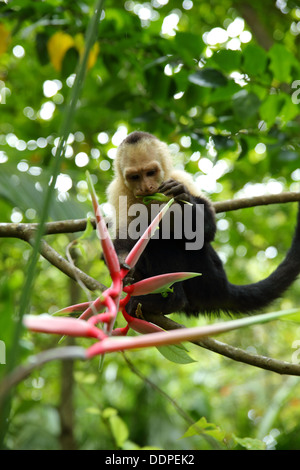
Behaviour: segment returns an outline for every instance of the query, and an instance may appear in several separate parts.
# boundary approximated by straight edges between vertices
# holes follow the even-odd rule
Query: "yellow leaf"
[[[98,43],[95,43],[93,47],[91,48],[88,59],[87,68],[89,69],[93,67],[97,59],[97,58],[100,48]],[[83,35],[79,33],[80,34],[75,35],[74,40],[75,46],[81,55],[83,54],[84,50],[84,45],[85,45],[84,41],[84,37]]]
[[[74,40],[75,46],[80,53],[80,55],[83,51],[84,49],[84,38],[83,34],[79,33],[75,35]]]
[[[63,59],[68,49],[75,46],[74,40],[69,34],[62,32],[56,32],[49,40],[47,46],[50,60],[56,70],[59,71],[61,70],[62,64]]]
[[[81,56],[83,53],[85,44],[83,35],[79,33],[73,39],[69,34],[62,32],[57,32],[49,39],[48,44],[48,51],[50,60],[54,67],[57,71],[61,71],[63,59],[67,51],[72,47],[76,48]],[[96,61],[99,51],[99,44],[95,43],[90,52],[88,60],[87,67],[89,69],[93,67]]]
[[[91,50],[89,54],[87,66],[88,69],[92,68],[94,66],[97,59],[98,54],[100,49],[100,47],[98,43],[95,43]]]
[[[11,37],[10,36],[10,32],[6,29],[4,25],[0,23],[0,55],[6,52],[7,49],[10,42]]]

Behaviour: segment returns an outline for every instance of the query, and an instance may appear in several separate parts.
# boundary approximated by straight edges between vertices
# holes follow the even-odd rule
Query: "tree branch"
[[[39,250],[40,254],[53,265],[69,277],[76,281],[80,279],[87,288],[92,291],[98,289],[102,291],[106,289],[104,285],[88,275],[84,272],[66,260],[43,239],[41,239]],[[34,247],[35,239],[35,234],[39,224],[28,224],[0,223],[0,237],[11,237],[22,239]],[[46,223],[45,234],[71,233],[84,230],[87,223],[87,219],[80,220],[70,220]]]
[[[102,291],[106,289],[106,288],[103,284],[91,277],[71,263],[64,258],[51,247],[45,240],[41,240],[40,250],[40,254],[52,264],[56,267],[61,271],[71,278],[76,281],[79,279],[89,290],[93,291],[98,289]],[[33,243],[29,241],[30,245]]]
[[[300,376],[300,365],[274,359],[264,356],[250,354],[243,350],[221,342],[210,337],[206,337],[199,341],[192,342],[194,344],[222,355],[234,360],[238,362],[242,362],[250,365],[281,374]],[[162,315],[151,315],[147,314],[146,320],[151,322],[159,326],[165,330],[172,330],[186,327]]]
[[[300,192],[284,192],[279,194],[265,195],[218,202],[212,203],[216,213],[224,212],[263,205],[300,201]],[[43,239],[40,245],[40,254],[52,264],[71,278],[75,280],[80,279],[89,290],[93,291],[97,289],[102,291],[106,289],[105,286],[82,271],[79,268],[75,267],[59,254]],[[33,245],[34,241],[34,236],[38,227],[38,223],[22,223],[18,224],[12,223],[0,223],[0,238],[6,237],[19,238]],[[74,233],[84,231],[88,223],[88,219],[78,219],[74,220],[55,221],[46,223],[44,229],[44,235],[67,233]],[[96,224],[94,219],[89,219],[95,229]]]
[[[269,50],[274,43],[273,39],[262,23],[258,14],[256,10],[247,2],[235,2],[235,6],[250,28],[256,39],[259,45],[265,49],[265,50]]]
[[[300,201],[300,192],[282,192],[284,193],[257,196],[249,198],[242,198],[225,201],[217,202],[213,203],[213,206],[216,212],[217,213],[224,212],[241,209],[253,207],[264,205],[277,204],[291,202]]]

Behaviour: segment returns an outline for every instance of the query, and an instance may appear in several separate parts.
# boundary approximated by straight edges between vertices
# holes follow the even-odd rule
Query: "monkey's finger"
[[[172,183],[164,184],[160,189],[159,187],[159,191],[165,194],[173,194],[174,192],[178,192],[178,187],[182,187],[182,185],[179,185],[177,182],[173,181]]]
[[[179,185],[177,182],[177,184],[173,186],[170,188],[166,188],[164,192],[165,195],[173,196],[176,199],[180,199],[184,198],[189,201],[190,200],[190,196],[184,185],[180,183]]]
[[[185,193],[182,193],[174,195],[174,199],[177,201],[190,202],[190,198],[189,194]]]
[[[172,179],[170,179],[166,181],[161,184],[158,189],[160,191],[164,189],[172,187],[175,183],[176,186],[178,183],[178,182]]]

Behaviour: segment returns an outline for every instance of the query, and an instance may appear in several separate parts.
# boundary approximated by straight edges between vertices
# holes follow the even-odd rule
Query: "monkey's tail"
[[[285,258],[272,274],[265,279],[256,283],[240,286],[229,283],[229,310],[235,313],[253,313],[262,309],[281,296],[291,285],[296,279],[300,272],[300,202],[298,206],[297,224],[293,239],[292,244]]]

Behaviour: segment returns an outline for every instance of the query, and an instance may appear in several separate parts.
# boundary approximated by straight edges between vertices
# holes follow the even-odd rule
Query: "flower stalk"
[[[60,315],[80,313],[79,318],[43,315],[36,316],[30,315],[25,316],[24,321],[25,326],[32,331],[71,336],[92,338],[98,341],[86,350],[86,356],[89,358],[109,352],[155,345],[155,340],[157,336],[159,345],[172,343],[172,333],[168,333],[153,324],[139,318],[131,317],[126,311],[126,305],[132,296],[145,295],[152,293],[167,294],[173,283],[185,280],[200,275],[199,273],[172,273],[159,275],[140,281],[129,286],[123,286],[123,280],[129,270],[135,266],[166,212],[174,201],[174,199],[170,199],[153,220],[127,256],[125,263],[129,268],[121,268],[117,254],[105,223],[90,175],[86,174],[96,221],[96,226],[103,252],[104,258],[112,280],[112,285],[93,301],[69,306],[56,313]],[[114,328],[114,324],[119,312],[121,312],[127,324],[122,328]],[[131,329],[143,335],[136,337],[125,337]]]

